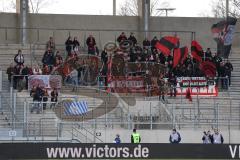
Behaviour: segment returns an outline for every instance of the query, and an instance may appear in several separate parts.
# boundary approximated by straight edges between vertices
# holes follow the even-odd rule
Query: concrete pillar
[[[28,36],[27,32],[28,32],[26,28],[27,28],[28,24],[28,12],[29,14],[28,7],[28,0],[16,0],[16,12],[18,13],[19,25],[20,30],[19,31],[19,43],[23,44],[23,45],[27,43],[28,42],[27,38]]]
[[[228,18],[229,14],[229,0],[226,0],[226,20]]]
[[[113,15],[116,16],[116,0],[113,0]]]
[[[143,31],[140,36],[140,39],[144,39],[144,38],[149,36],[148,32],[149,30],[149,26],[150,10],[150,0],[138,0],[138,7],[139,23],[139,30]]]

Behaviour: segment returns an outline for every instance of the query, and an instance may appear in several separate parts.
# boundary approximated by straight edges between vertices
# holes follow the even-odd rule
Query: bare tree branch
[[[215,17],[219,17],[224,18],[226,17],[226,0],[213,0],[212,3],[212,13],[213,13]],[[240,17],[240,0],[229,0],[229,16],[235,17],[238,18]]]

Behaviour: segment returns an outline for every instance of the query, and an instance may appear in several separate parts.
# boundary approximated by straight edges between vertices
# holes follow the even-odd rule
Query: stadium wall
[[[98,15],[97,16],[91,15],[71,15],[49,14],[29,14],[29,21],[28,28],[42,28],[40,29],[29,29],[29,42],[32,43],[38,42],[39,43],[44,43],[48,40],[49,36],[54,36],[55,40],[57,44],[63,44],[68,36],[69,35],[73,36],[77,36],[82,44],[86,38],[89,34],[93,34],[96,38],[98,44],[101,49],[107,41],[114,41],[121,31],[125,31],[128,35],[130,31],[134,31],[136,35],[140,37],[138,32],[139,26],[139,17],[108,16]],[[177,34],[181,39],[181,46],[189,45],[191,41],[191,32],[196,32],[196,39],[202,44],[204,48],[210,47],[212,48],[216,48],[216,44],[212,38],[210,29],[213,23],[217,22],[221,19],[211,18],[201,18],[179,17],[151,17],[150,20],[150,27],[149,27],[151,31],[171,31],[166,33],[152,32],[150,34],[150,39],[154,35],[160,36],[167,35],[174,35],[176,31],[188,31],[189,33],[178,32]],[[13,29],[18,27],[18,15],[14,13],[0,13],[0,21],[1,19],[0,28],[0,43],[18,43],[18,29]],[[236,46],[240,39],[240,34],[236,34],[235,39],[233,44]],[[237,31],[240,31],[240,25],[237,26]],[[103,31],[96,31],[98,30],[105,30]],[[7,29],[2,27],[8,27]]]
[[[140,133],[142,139],[142,143],[169,143],[169,136],[171,132],[171,130],[139,130],[136,132]],[[132,132],[133,131],[129,130],[114,129],[114,130],[104,130],[99,130],[96,132],[101,132],[101,136],[99,138],[108,143],[112,143],[117,133],[118,134],[119,134],[121,139],[123,143],[130,143],[130,137]],[[182,139],[181,143],[202,143],[203,130],[194,130],[188,129],[190,130],[184,129],[186,130],[178,130],[181,135]],[[232,143],[239,143],[240,141],[239,134],[240,136],[240,131],[238,130],[222,130],[220,129],[221,134],[223,135],[224,141],[225,144]]]

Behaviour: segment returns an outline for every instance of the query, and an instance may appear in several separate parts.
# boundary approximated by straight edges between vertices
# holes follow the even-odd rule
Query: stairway
[[[240,48],[233,48],[233,51],[229,59],[233,66],[234,70],[232,73],[232,83],[228,90],[224,90],[220,91],[218,97],[199,97],[199,101],[197,97],[193,97],[193,101],[189,102],[183,95],[183,97],[169,98],[167,104],[165,104],[168,110],[175,114],[176,122],[177,120],[179,124],[184,123],[186,124],[180,126],[189,128],[193,126],[202,127],[217,127],[224,128],[229,127],[239,129],[240,127],[240,69]]]

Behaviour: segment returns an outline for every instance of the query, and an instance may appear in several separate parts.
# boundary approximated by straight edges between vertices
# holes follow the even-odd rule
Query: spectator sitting
[[[42,75],[42,71],[38,65],[34,67],[33,70],[33,75]]]
[[[74,52],[78,52],[79,50],[80,44],[78,40],[77,41],[77,37],[74,37],[73,44],[73,48]]]
[[[179,133],[179,132],[176,131],[176,129],[173,129],[171,134],[170,135],[169,139],[170,143],[175,144],[176,144],[180,143],[181,139],[181,137]]]
[[[88,54],[95,55],[95,47],[96,43],[95,38],[91,35],[90,34],[86,41],[86,43],[88,47]]]
[[[57,51],[55,56],[54,59],[54,66],[57,66],[63,63],[63,59],[59,52],[60,51]]]
[[[46,45],[46,49],[51,48],[49,49],[53,52],[55,52],[55,43],[52,36],[51,38],[50,36],[49,40]]]
[[[12,80],[12,75],[14,75],[14,68],[12,62],[9,67],[7,69],[6,73],[8,76],[8,80],[10,84]]]
[[[124,32],[122,32],[117,39],[117,42],[120,43],[126,40],[127,40],[127,38]]]
[[[55,87],[51,93],[51,103],[52,103],[50,108],[51,108],[56,105],[54,104],[57,103],[58,99],[58,93],[56,88]]]
[[[17,65],[23,65],[24,63],[24,57],[21,50],[18,50],[18,53],[15,55],[14,60]]]
[[[43,69],[42,74],[45,75],[49,75],[51,72],[49,68],[49,66],[44,64],[43,67]]]
[[[65,43],[66,49],[66,50],[69,56],[71,54],[73,47],[72,49],[73,45],[73,42],[71,36],[69,36]]]
[[[137,44],[137,40],[134,35],[135,34],[131,32],[130,36],[129,36],[128,40],[131,41],[133,46],[135,46]]]

